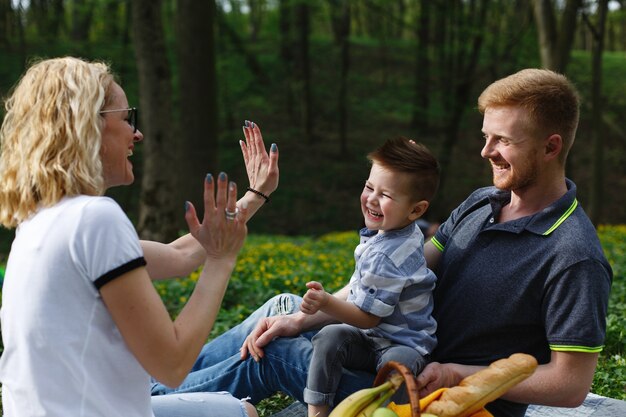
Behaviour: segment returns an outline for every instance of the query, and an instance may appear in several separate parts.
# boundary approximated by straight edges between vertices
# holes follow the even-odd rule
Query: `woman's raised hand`
[[[278,159],[279,155],[277,146],[274,142],[270,147],[270,154],[266,151],[263,139],[258,125],[252,122],[246,120],[243,129],[245,141],[241,140],[240,144],[251,188],[268,196],[278,187],[279,178]]]
[[[185,218],[192,236],[204,247],[208,258],[216,260],[226,258],[236,259],[238,253],[243,245],[247,232],[246,220],[247,216],[247,207],[236,207],[237,194],[237,185],[233,182],[229,183],[226,173],[220,173],[216,181],[211,174],[207,175],[204,184],[204,217],[201,223],[198,219],[196,210],[192,203],[186,202]],[[215,182],[217,182],[217,191],[215,191]]]

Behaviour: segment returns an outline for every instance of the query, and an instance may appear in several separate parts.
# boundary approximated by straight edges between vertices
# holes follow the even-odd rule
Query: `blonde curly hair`
[[[39,61],[30,67],[14,88],[5,105],[6,113],[0,132],[0,224],[8,228],[15,227],[28,218],[39,208],[53,205],[66,196],[83,195],[102,195],[105,190],[100,156],[101,136],[104,121],[98,112],[107,104],[108,92],[114,80],[108,65],[100,62],[88,62],[74,57],[65,57]]]

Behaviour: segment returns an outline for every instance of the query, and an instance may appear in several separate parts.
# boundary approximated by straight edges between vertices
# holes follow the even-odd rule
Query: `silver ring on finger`
[[[234,208],[236,209],[232,212],[227,209],[229,208],[225,208],[225,215],[227,220],[234,220],[237,216],[239,212],[238,208]]]

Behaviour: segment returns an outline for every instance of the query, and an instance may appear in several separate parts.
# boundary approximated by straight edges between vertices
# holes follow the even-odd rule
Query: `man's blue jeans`
[[[308,370],[312,352],[311,339],[317,331],[306,332],[297,337],[280,337],[264,347],[265,356],[257,363],[250,357],[244,360],[240,360],[240,349],[245,339],[262,317],[284,314],[290,314],[298,311],[302,298],[292,294],[282,294],[272,298],[241,323],[205,345],[188,376],[178,388],[171,389],[159,383],[153,383],[152,395],[186,392],[208,392],[227,391],[237,398],[250,398],[251,403],[255,404],[279,391],[289,395],[303,402],[303,392],[306,385]],[[360,389],[372,386],[375,375],[361,371],[347,371],[343,373],[336,395],[336,400],[340,401],[348,395]]]

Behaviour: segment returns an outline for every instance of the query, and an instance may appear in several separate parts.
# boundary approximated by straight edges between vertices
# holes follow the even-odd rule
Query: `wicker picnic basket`
[[[389,361],[380,369],[374,381],[374,386],[377,386],[385,382],[391,372],[396,371],[403,377],[409,400],[411,407],[411,417],[420,417],[421,415],[420,409],[419,394],[415,377],[411,371],[406,366],[394,361]]]

